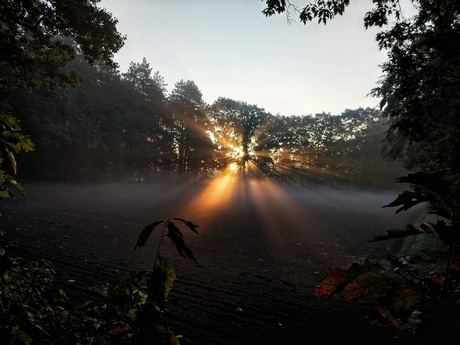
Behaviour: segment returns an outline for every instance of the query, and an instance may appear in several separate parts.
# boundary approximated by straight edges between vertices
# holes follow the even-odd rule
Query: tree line
[[[205,179],[231,168],[245,176],[266,177],[305,184],[318,183],[349,184],[358,181],[372,184],[376,182],[375,176],[392,176],[394,165],[381,160],[380,149],[385,127],[378,111],[370,108],[348,109],[337,115],[322,113],[313,115],[291,116],[272,115],[259,106],[223,97],[207,105],[198,86],[192,80],[179,80],[169,94],[164,79],[158,71],[154,72],[145,58],[140,62],[131,62],[125,74],[99,60],[90,65],[80,54],[65,68],[81,77],[79,86],[53,90],[40,88],[30,92],[23,88],[1,93],[2,107],[20,120],[23,130],[30,135],[36,146],[35,151],[19,157],[20,178],[80,182],[117,181],[153,181],[159,178]]]

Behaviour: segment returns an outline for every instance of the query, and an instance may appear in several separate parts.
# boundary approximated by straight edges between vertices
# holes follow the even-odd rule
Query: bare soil
[[[164,239],[160,252],[176,265],[177,279],[168,301],[169,322],[173,331],[181,337],[181,344],[205,345],[292,344],[324,344],[334,342],[345,344],[367,344],[371,342],[394,344],[409,344],[412,340],[391,330],[370,325],[374,315],[372,303],[344,303],[339,298],[326,302],[313,295],[319,280],[327,276],[330,265],[344,267],[361,258],[381,258],[394,252],[401,243],[393,241],[367,242],[371,236],[384,233],[389,227],[403,227],[418,216],[417,210],[394,215],[395,209],[381,208],[396,198],[398,191],[364,191],[317,188],[281,187],[264,181],[242,184],[105,184],[97,185],[25,184],[30,201],[18,199],[4,200],[1,206],[1,227],[16,243],[16,249],[23,257],[51,259],[56,268],[59,280],[78,302],[92,298],[87,287],[111,283],[133,271],[150,270],[158,244],[159,233],[153,233],[146,247],[133,250],[140,232],[149,223],[174,217],[184,218],[198,224],[198,235],[183,227],[185,239],[198,261],[198,265],[178,255],[173,244]]]

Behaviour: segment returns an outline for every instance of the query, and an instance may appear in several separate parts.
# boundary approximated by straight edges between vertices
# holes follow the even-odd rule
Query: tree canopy
[[[13,90],[19,87],[33,89],[42,86],[54,89],[60,86],[73,85],[77,84],[80,80],[77,74],[65,68],[66,64],[74,59],[77,53],[81,54],[90,62],[101,60],[110,65],[117,66],[113,60],[114,54],[123,46],[125,38],[116,29],[117,20],[105,10],[97,6],[100,0],[36,0],[22,1],[5,0],[0,5],[0,90]]]

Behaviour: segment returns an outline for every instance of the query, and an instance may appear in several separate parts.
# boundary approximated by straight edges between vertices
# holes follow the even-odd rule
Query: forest
[[[76,182],[126,181],[149,182],[165,178],[198,179],[203,181],[228,169],[252,177],[267,178],[304,185],[316,184],[367,187],[378,187],[387,182],[398,173],[397,165],[381,158],[381,145],[386,127],[378,110],[369,108],[347,109],[341,114],[334,115],[325,113],[297,116],[282,116],[269,114],[260,106],[221,97],[212,104],[205,104],[200,88],[192,81],[178,81],[169,95],[166,90],[166,85],[159,71],[153,72],[145,57],[142,62],[132,62],[125,74],[98,61],[90,65],[79,55],[65,67],[82,77],[79,86],[51,91],[44,89],[29,91],[22,89],[1,93],[1,100],[4,111],[15,115],[20,120],[23,131],[29,134],[35,145],[35,151],[22,155],[18,161],[18,173],[21,178],[47,181]]]

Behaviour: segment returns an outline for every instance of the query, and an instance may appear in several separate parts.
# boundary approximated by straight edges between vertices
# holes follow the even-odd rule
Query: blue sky
[[[370,5],[370,0],[354,0],[343,16],[335,19],[326,25],[313,23],[301,24],[293,12],[291,25],[284,14],[266,18],[261,12],[264,8],[265,2],[258,0],[132,0],[104,0],[99,3],[119,20],[118,30],[128,37],[125,46],[114,56],[122,72],[126,71],[131,61],[141,62],[144,56],[152,68],[163,76],[170,91],[180,79],[194,81],[203,94],[204,100],[210,104],[222,96],[256,105],[275,115],[308,115],[322,112],[339,114],[345,110],[378,105],[379,100],[366,95],[376,84],[382,73],[379,66],[386,58],[385,52],[379,51],[375,39],[376,29],[366,30],[363,24],[363,18]]]

